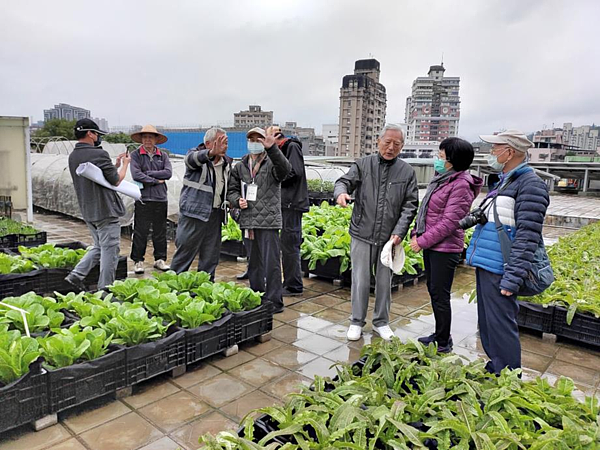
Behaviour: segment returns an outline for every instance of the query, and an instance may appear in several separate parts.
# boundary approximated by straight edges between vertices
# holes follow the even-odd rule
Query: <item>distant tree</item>
[[[128,134],[120,132],[118,133],[111,133],[104,136],[103,141],[105,141],[111,143],[120,143],[127,144],[134,143],[129,134]]]
[[[69,140],[75,140],[74,127],[77,120],[56,119],[52,119],[45,122],[43,127],[35,132],[34,136],[39,138],[46,137],[64,137]]]

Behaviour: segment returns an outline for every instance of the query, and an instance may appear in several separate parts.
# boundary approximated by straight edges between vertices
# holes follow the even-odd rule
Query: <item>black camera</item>
[[[464,230],[468,229],[478,224],[484,225],[488,222],[485,210],[481,208],[477,208],[472,211],[469,214],[459,221],[459,227]]]

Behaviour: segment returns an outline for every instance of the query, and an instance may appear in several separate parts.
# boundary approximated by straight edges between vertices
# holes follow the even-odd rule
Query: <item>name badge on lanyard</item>
[[[253,170],[252,158],[249,159],[249,164],[250,174],[252,178],[252,183],[247,186],[246,199],[248,201],[256,201],[257,199],[257,195],[258,187],[255,182]]]
[[[256,201],[257,197],[257,193],[258,187],[256,184],[252,183],[247,186],[247,191],[246,200],[249,201]]]

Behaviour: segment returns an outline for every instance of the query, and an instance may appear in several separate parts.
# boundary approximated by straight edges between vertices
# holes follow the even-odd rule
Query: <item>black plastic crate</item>
[[[102,357],[97,359],[54,370],[48,371],[48,378],[50,406],[50,413],[56,413],[108,394],[114,394],[117,390],[126,387],[125,366],[125,348],[118,347]]]
[[[47,232],[39,232],[34,234],[15,234],[7,235],[0,237],[0,248],[9,249],[15,251],[18,249],[18,246],[33,247],[47,243]]]
[[[5,431],[39,419],[49,414],[48,391],[47,374],[41,367],[41,359],[30,365],[30,372],[7,386],[0,386],[0,404],[2,408],[2,412],[0,415],[0,433]]]
[[[207,324],[194,329],[184,329],[185,335],[185,344],[186,364],[190,364],[201,360],[221,352],[231,346],[234,339],[234,328],[229,324],[233,316],[229,313],[211,324]]]
[[[228,240],[222,242],[220,252],[223,255],[235,257],[246,257],[247,255],[245,247],[242,241],[238,241]]]
[[[12,296],[19,296],[31,291],[38,293],[44,291],[47,284],[47,271],[42,269],[20,274],[12,274],[0,275],[0,299]]]
[[[555,310],[554,306],[545,307],[539,304],[536,304],[524,301],[518,301],[519,307],[519,312],[517,318],[517,323],[520,328],[546,333],[552,333],[553,331],[554,312]]]
[[[65,281],[66,276],[70,273],[72,269],[46,269],[47,277],[47,284],[43,293],[54,293],[52,292],[67,293],[73,291],[73,287]],[[96,291],[99,277],[99,265],[96,265],[83,281],[87,291]],[[120,255],[117,267],[116,275],[116,279],[123,279],[127,278],[127,257]]]
[[[264,302],[262,305],[249,311],[244,311],[233,313],[231,324],[234,330],[234,341],[230,345],[238,344],[270,332],[273,327],[273,319],[272,304],[269,302]]]
[[[351,280],[351,274],[350,269],[343,273],[340,273],[341,258],[339,257],[329,258],[324,264],[318,261],[314,270],[309,270],[310,273],[316,276],[332,280],[341,280],[350,284]]]
[[[600,320],[592,315],[576,313],[570,325],[568,325],[566,320],[567,316],[567,309],[558,306],[554,308],[553,329],[553,333],[562,338],[566,338],[584,344],[600,347]]]
[[[254,442],[257,443],[259,442],[270,433],[278,430],[273,420],[268,416],[263,414],[257,417],[254,421]],[[273,442],[283,445],[286,443],[291,442],[287,436],[277,436],[270,440],[267,445]],[[237,431],[238,436],[243,437],[245,436],[244,431],[246,427],[242,426]]]
[[[143,381],[168,372],[175,368],[186,364],[185,339],[185,334],[184,330],[172,327],[166,337],[153,342],[146,343],[131,347],[125,349],[126,357],[126,382],[127,386],[131,386]]]

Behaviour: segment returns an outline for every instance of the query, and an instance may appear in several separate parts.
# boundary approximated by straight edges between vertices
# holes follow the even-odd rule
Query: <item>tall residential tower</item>
[[[347,75],[343,77],[342,86],[340,91],[339,128],[339,138],[336,156],[345,156],[356,158],[376,152],[377,148],[376,140],[379,132],[385,124],[386,108],[386,89],[379,81],[380,71],[380,64],[376,59],[356,60],[353,75]]]
[[[459,77],[444,77],[445,68],[443,64],[431,66],[427,77],[418,77],[413,83],[411,96],[407,98],[406,103],[405,121],[407,125],[407,143],[422,144],[429,142],[439,142],[448,137],[457,136],[460,116]]]

